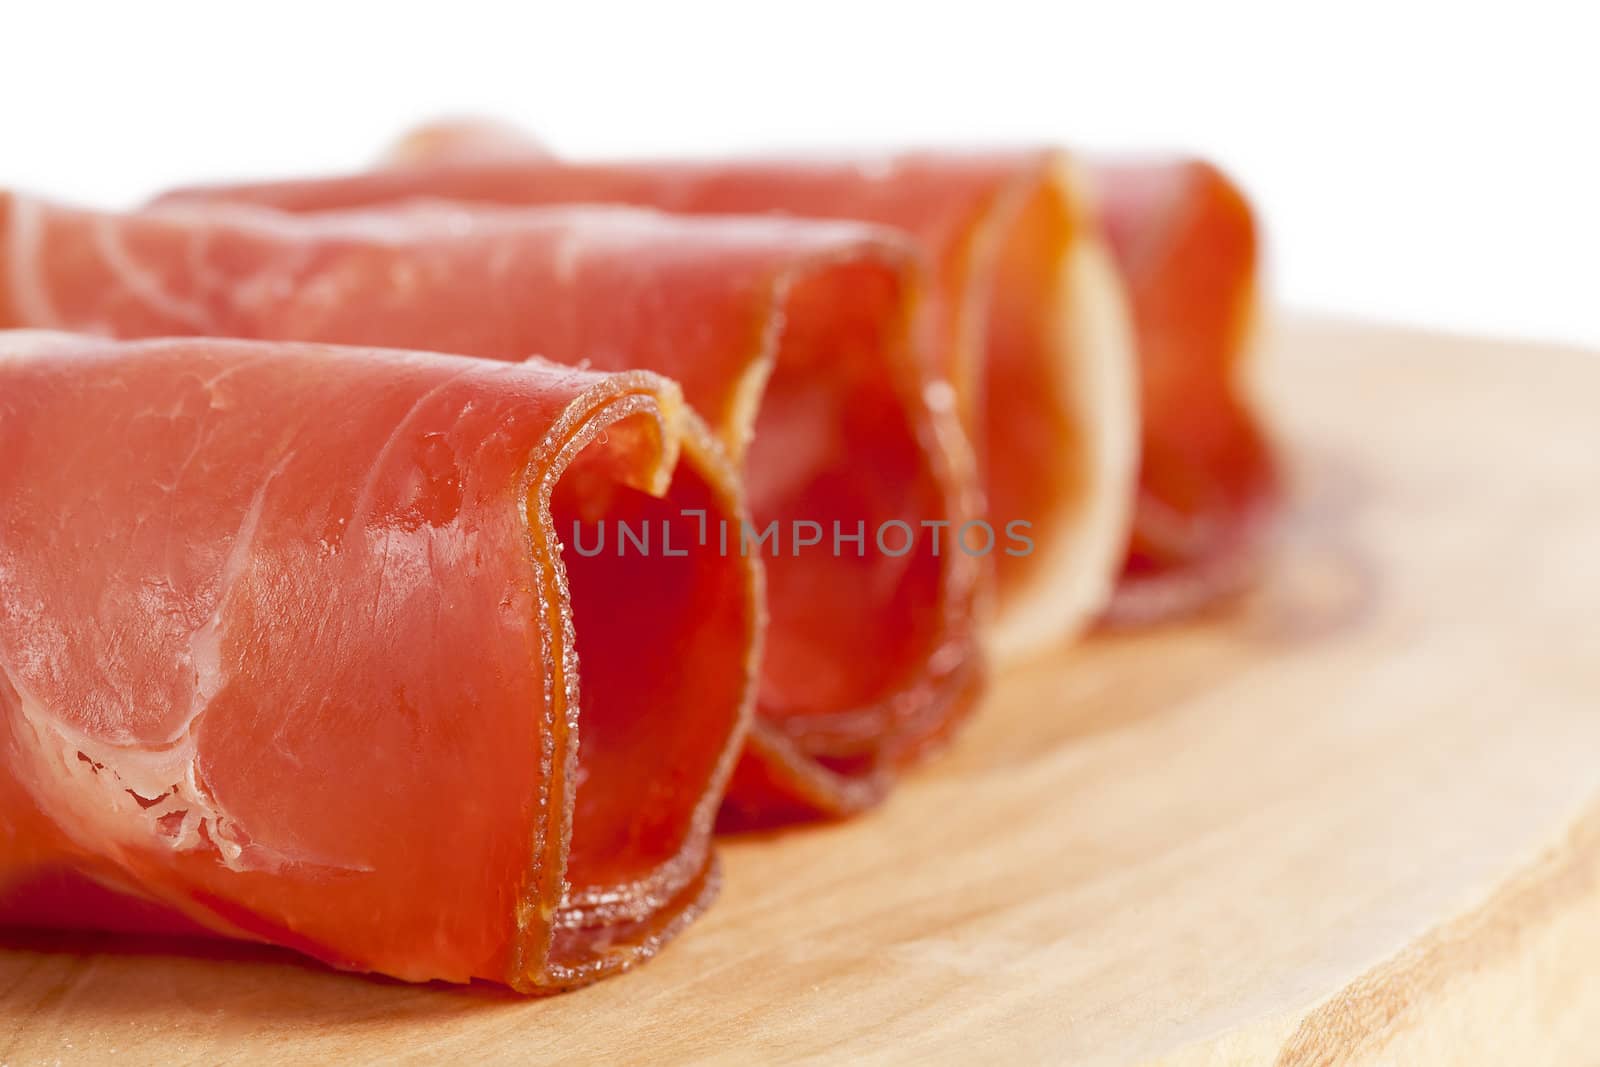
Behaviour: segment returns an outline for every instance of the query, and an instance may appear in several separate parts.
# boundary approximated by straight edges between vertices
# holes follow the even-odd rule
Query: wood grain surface
[[[856,1057],[890,1061],[985,1057],[1088,1064],[1600,1063],[1600,357],[1578,352],[1302,320],[1275,332],[1262,367],[1262,389],[1291,456],[1296,504],[1270,579],[1256,595],[1203,621],[1137,635],[1103,636],[1006,675],[969,732],[874,815],[841,825],[726,843],[726,890],[710,914],[652,964],[566,997],[526,1002],[488,988],[415,987],[333,973],[274,951],[9,933],[0,945],[0,1063],[362,1061],[655,1062]]]

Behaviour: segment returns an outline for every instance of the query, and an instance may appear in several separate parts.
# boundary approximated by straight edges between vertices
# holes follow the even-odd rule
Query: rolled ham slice
[[[628,208],[472,209],[445,204],[303,217],[230,207],[170,208],[123,216],[71,210],[20,197],[0,199],[0,323],[100,331],[127,337],[195,334],[419,347],[504,360],[544,357],[609,370],[642,367],[673,375],[748,480],[753,520],[748,530],[705,523],[695,540],[714,551],[766,559],[771,620],[755,722],[722,816],[726,827],[853,813],[881,799],[899,770],[944,739],[972,703],[984,674],[973,619],[983,556],[960,549],[954,538],[979,509],[971,460],[946,386],[936,381],[920,343],[923,277],[917,252],[894,233],[855,224],[812,224],[776,218],[688,219]],[[586,528],[577,547],[603,557],[661,554],[613,525]]]
[[[515,125],[492,119],[464,116],[424,124],[409,132],[385,149],[377,162],[384,167],[431,166],[443,160],[456,162],[510,160],[553,155],[538,141]]]
[[[1098,165],[1092,172],[1105,232],[1129,291],[1140,357],[1143,434],[1138,498],[1129,553],[1108,617],[1113,623],[1142,623],[1189,613],[1245,586],[1261,567],[1282,492],[1272,449],[1250,402],[1246,372],[1259,302],[1257,229],[1247,199],[1223,173],[1204,161],[1178,160]]]
[[[1281,499],[1281,486],[1272,448],[1254,413],[1247,387],[1247,363],[1259,309],[1259,235],[1249,203],[1237,186],[1216,167],[1200,159],[1099,162],[1087,168],[1102,228],[1128,293],[1138,357],[1141,430],[1138,488],[1133,525],[1117,589],[1104,617],[1112,624],[1143,624],[1186,615],[1246,586],[1260,570]],[[504,123],[463,118],[424,124],[394,144],[380,162],[385,166],[441,166],[554,157],[527,133]],[[1036,293],[1025,293],[1022,301],[1041,299]],[[764,206],[791,209],[787,201]]]
[[[236,201],[304,213],[396,202],[421,196],[507,205],[599,201],[646,205],[681,213],[762,212],[870,221],[903,230],[922,248],[934,268],[930,341],[978,455],[989,529],[995,532],[994,573],[998,594],[993,646],[1003,658],[1059,642],[1104,611],[1127,546],[1136,475],[1137,423],[1134,370],[1126,307],[1100,236],[1084,173],[1069,156],[1051,151],[966,155],[928,153],[843,161],[582,164],[559,162],[534,149],[517,158],[515,140],[502,129],[455,123],[414,134],[402,148],[405,165],[344,178],[188,190],[168,195],[166,203]],[[968,534],[975,546],[985,533],[976,528]]]
[[[736,522],[744,515],[737,479],[672,382],[648,373],[603,374],[538,362],[517,365],[385,350],[223,340],[114,341],[0,331],[0,840],[0,922],[202,930],[289,947],[336,966],[412,980],[493,980],[529,993],[581,984],[644,961],[704,908],[717,883],[709,844],[713,818],[750,715],[760,620],[759,565],[701,550],[670,559],[583,558],[563,548],[562,527],[602,516],[669,525],[688,544],[684,508]]]

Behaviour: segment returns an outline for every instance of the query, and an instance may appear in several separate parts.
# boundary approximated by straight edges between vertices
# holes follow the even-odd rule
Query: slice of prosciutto
[[[1106,235],[1128,286],[1140,356],[1143,438],[1134,530],[1120,584],[1107,616],[1112,623],[1141,623],[1188,613],[1246,585],[1260,567],[1281,493],[1272,447],[1252,410],[1245,382],[1246,361],[1258,311],[1258,236],[1250,206],[1236,186],[1216,168],[1199,160],[1098,165],[1092,172]]]
[[[1138,494],[1122,572],[1104,619],[1113,624],[1141,624],[1189,614],[1247,585],[1262,565],[1282,491],[1272,449],[1250,403],[1244,374],[1259,306],[1259,242],[1253,212],[1239,188],[1217,168],[1199,159],[1098,162],[1087,167],[1102,232],[1111,248],[1131,306],[1138,361],[1141,428]],[[380,162],[386,166],[436,166],[553,158],[524,131],[497,121],[459,119],[424,124],[393,145]],[[803,197],[791,201],[787,192],[765,207],[819,210]]]
[[[526,159],[532,157],[553,155],[545,146],[519,127],[499,120],[477,117],[464,116],[424,124],[410,131],[384,150],[378,161],[379,165],[389,167],[430,166],[442,160],[458,162]]]
[[[933,266],[929,345],[954,388],[956,405],[976,449],[987,502],[986,524],[965,534],[974,549],[992,532],[997,605],[993,646],[1005,658],[1060,641],[1104,611],[1126,550],[1135,488],[1137,437],[1136,387],[1127,310],[1100,235],[1084,173],[1070,157],[1053,150],[986,154],[915,153],[874,159],[583,164],[557,161],[535,148],[517,154],[515,141],[501,128],[459,123],[422,131],[402,144],[403,165],[344,178],[185,190],[168,195],[166,203],[247,202],[301,213],[405,201],[419,196],[519,205],[590,201],[629,203],[691,214],[750,212],[861,220],[898,228],[916,242]]]
[[[701,551],[669,559],[584,558],[562,547],[565,525],[607,517],[668,526],[687,545],[686,508],[736,522],[744,513],[737,480],[710,434],[666,378],[370,349],[206,339],[121,342],[45,332],[0,331],[0,811],[0,922],[209,932],[289,947],[338,967],[415,980],[494,980],[528,993],[578,985],[644,961],[702,910],[717,886],[709,843],[715,812],[749,719],[760,630],[760,573],[756,561]]]
[[[642,367],[674,376],[747,480],[753,520],[748,528],[703,521],[695,542],[721,553],[765,558],[771,620],[755,721],[723,812],[723,826],[746,826],[852,813],[880,800],[899,770],[943,739],[973,703],[984,673],[973,619],[984,558],[953,540],[979,507],[972,461],[948,396],[920,347],[922,271],[916,250],[894,233],[855,224],[814,224],[776,218],[690,219],[630,208],[497,209],[440,203],[303,217],[236,207],[175,207],[119,216],[66,209],[22,197],[0,198],[0,323],[91,330],[131,337],[194,334],[418,347],[504,360],[542,357],[609,370]],[[611,522],[559,533],[596,558],[641,557],[640,567],[675,549]]]
[[[1250,203],[1230,179],[1209,162],[1183,159],[1091,164],[1088,172],[1101,226],[1128,294],[1139,363],[1139,478],[1131,535],[1114,596],[1103,619],[1111,624],[1144,624],[1189,614],[1244,587],[1262,566],[1282,491],[1272,449],[1251,405],[1244,375],[1259,306],[1259,240]],[[453,166],[555,157],[516,126],[463,118],[419,126],[383,155],[381,166]],[[1037,291],[1023,295],[1024,302],[1042,299]]]

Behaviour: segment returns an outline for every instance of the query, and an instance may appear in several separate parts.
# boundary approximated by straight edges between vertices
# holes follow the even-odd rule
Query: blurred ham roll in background
[[[1000,609],[993,644],[1005,657],[1051,645],[1093,615],[1118,624],[1149,623],[1192,613],[1246,586],[1259,570],[1281,492],[1270,446],[1251,405],[1245,376],[1259,298],[1259,240],[1249,204],[1228,177],[1205,162],[1177,159],[1079,164],[1061,152],[908,153],[842,161],[563,162],[527,134],[497,121],[455,120],[423,125],[398,141],[373,172],[349,177],[179,191],[168,199],[238,199],[300,212],[434,196],[497,203],[605,201],[646,204],[680,212],[746,211],[871,220],[903,230],[923,247],[935,269],[933,350],[957,390],[965,425],[976,446],[991,521],[1022,518],[1042,535],[1035,553],[995,561]],[[1110,245],[1116,277],[1107,273],[1102,248]],[[1104,564],[1112,556],[1115,589]]]
[[[1138,488],[1130,540],[1106,619],[1117,624],[1150,623],[1191,613],[1247,585],[1261,563],[1281,490],[1269,443],[1251,408],[1245,376],[1259,309],[1259,243],[1253,212],[1239,188],[1214,165],[1193,159],[1090,162],[1086,170],[1100,231],[1115,257],[1135,340],[1140,430]],[[1010,173],[1011,189],[993,202],[989,224],[1007,235],[992,266],[979,251],[970,271],[955,270],[952,288],[976,297],[957,304],[951,336],[961,337],[963,322],[988,317],[986,354],[966,353],[966,360],[1032,357],[1048,347],[1037,340],[1061,304],[1071,329],[1101,331],[1100,351],[1109,352],[1102,279],[1091,264],[1063,271],[1065,285],[1054,283],[1047,258],[1057,246],[1087,257],[1087,242],[1056,244],[1051,232],[1051,189],[1038,170],[1068,167],[1056,153],[1018,154],[987,159]],[[1026,433],[1007,423],[1038,407],[1022,387],[1006,397],[1006,385],[1036,385],[1014,369],[993,367],[967,393],[991,412],[987,430],[970,411],[967,423],[975,439],[989,444],[987,482],[996,513],[1027,499],[1013,484],[1038,473],[1026,465],[995,469],[1027,447],[1059,447],[1063,437]],[[555,158],[529,135],[506,123],[454,119],[422,125],[398,141],[381,159],[382,166],[445,166]],[[939,250],[938,211],[908,206],[887,209],[878,199],[831,208],[811,202],[805,192],[761,186],[739,208],[875,218],[901,226]],[[894,180],[894,162],[861,162],[895,192],[914,184],[954,191],[958,176],[984,157],[946,157],[931,166],[939,181],[920,171]],[[1051,636],[1047,609],[1040,626],[1021,611],[1002,647],[1027,646]],[[1056,218],[1082,219],[1083,191],[1079,187],[1057,202]],[[1109,364],[1081,357],[1097,345],[1093,337],[1065,346],[1090,368]],[[1003,597],[1011,575],[1026,588],[1026,567],[999,570]],[[1058,172],[1070,186],[1078,171]],[[632,190],[621,198],[652,202]],[[995,278],[987,288],[968,276]]]
[[[336,966],[416,980],[485,978],[529,992],[578,985],[645,960],[708,904],[717,882],[710,846],[714,815],[750,718],[761,629],[760,569],[754,560],[703,553],[668,559],[586,559],[562,551],[560,528],[581,517],[691,525],[684,508],[734,522],[745,516],[737,475],[671,381],[645,372],[610,373],[373,349],[209,339],[128,342],[6,330],[0,333],[0,714],[0,923],[210,932],[292,948]]]
[[[1105,609],[1128,538],[1137,451],[1135,386],[1126,309],[1090,207],[1085,176],[1067,155],[1055,152],[988,154],[920,153],[878,158],[586,164],[556,160],[530,141],[519,157],[514,137],[502,127],[471,123],[419,131],[400,148],[404,164],[341,178],[179,191],[164,203],[244,202],[297,212],[315,212],[436,197],[466,202],[524,205],[599,201],[645,205],[683,214],[754,213],[859,220],[895,228],[918,246],[931,272],[924,342],[937,369],[953,388],[955,405],[974,448],[986,504],[983,515],[999,542],[986,558],[996,593],[989,643],[1002,659],[1061,643]],[[1032,545],[1009,545],[1004,530],[1021,522]],[[983,530],[968,534],[976,549]]]
[[[1259,242],[1253,213],[1240,189],[1216,167],[1197,159],[1091,162],[1086,169],[1100,231],[1114,255],[1131,320],[1136,353],[1140,434],[1137,498],[1121,574],[1105,618],[1114,624],[1144,624],[1191,613],[1247,585],[1261,564],[1281,489],[1269,442],[1251,409],[1245,376],[1259,309]],[[985,356],[966,353],[967,362],[1030,352],[1026,330],[1043,331],[1058,300],[1075,328],[1107,330],[1097,270],[1085,264],[1067,272],[1064,288],[1053,284],[1044,257],[1052,247],[1048,190],[1025,194],[1040,167],[1065,166],[1059,156],[1046,153],[990,157],[987,162],[1012,171],[1010,195],[996,198],[989,224],[1008,234],[995,266],[974,252],[975,268],[953,273],[952,289],[976,299],[957,300],[951,336],[961,337],[962,319],[990,318]],[[427,123],[403,137],[385,153],[380,165],[455,168],[445,182],[462,180],[464,166],[555,158],[528,134],[506,124],[482,119]],[[1060,446],[1062,438],[1039,434],[1031,441],[1010,422],[1037,407],[1022,389],[1007,398],[1004,387],[1020,380],[1015,370],[989,369],[987,399],[980,384],[966,392],[991,412],[987,432],[970,411],[966,422],[975,439],[988,444],[987,485],[996,513],[1026,498],[1006,481],[1035,475],[1027,465],[995,470],[1024,448]],[[934,224],[939,211],[869,199],[826,206],[799,190],[758,183],[756,189],[714,193],[745,209],[874,218],[905,227],[936,250],[951,238]],[[957,177],[984,157],[947,157],[933,165],[937,184],[924,171],[896,178],[894,161],[863,161],[860,165],[896,192],[913,185],[941,187],[947,197],[959,184]],[[1048,617],[1038,626],[1022,611],[1003,647],[1025,647],[1051,636]],[[577,198],[618,196],[613,172],[603,182],[578,178]],[[523,199],[513,175],[485,173],[489,184],[511,190],[505,199]],[[1082,221],[1082,188],[1066,198],[1066,216]],[[1000,568],[1003,597],[1011,575],[1027,587],[1026,567]],[[619,199],[653,203],[653,193],[623,188]],[[1093,350],[1093,339],[1078,342],[1078,351]],[[988,288],[969,279],[993,276]],[[1068,243],[1080,256],[1087,245]]]
[[[1106,235],[1127,286],[1139,352],[1142,447],[1133,536],[1109,618],[1115,623],[1140,624],[1189,613],[1245,586],[1260,567],[1279,501],[1279,477],[1270,444],[1253,411],[1245,375],[1259,312],[1259,247],[1253,215],[1241,192],[1217,168],[1200,161],[1100,164],[1092,172]]]
[[[79,211],[15,196],[1,199],[0,323],[150,337],[186,334],[409,347],[513,361],[532,355],[607,371],[642,367],[675,377],[748,484],[753,520],[747,527],[701,524],[691,541],[672,544],[604,523],[558,533],[562,540],[602,561],[688,550],[759,557],[767,567],[770,623],[754,726],[725,806],[724,826],[760,825],[857,811],[881,798],[897,771],[943,738],[972,704],[984,674],[975,619],[983,557],[956,549],[952,533],[980,513],[972,460],[947,396],[920,345],[927,287],[915,248],[892,231],[849,223],[812,224],[778,218],[696,219],[618,207],[512,209],[433,202],[304,217],[226,205],[176,206],[123,215]]]

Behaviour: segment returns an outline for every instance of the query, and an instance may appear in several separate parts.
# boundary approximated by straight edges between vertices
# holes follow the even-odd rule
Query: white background
[[[68,199],[124,205],[175,182],[330,171],[360,165],[413,121],[443,113],[488,113],[525,123],[566,154],[709,153],[781,147],[1050,141],[1110,150],[1168,148],[1205,152],[1229,166],[1258,199],[1271,234],[1274,288],[1284,304],[1463,329],[1600,344],[1600,33],[1594,4],[1181,3],[790,3],[514,4],[57,4],[37,0],[10,6],[0,26],[0,183]]]

